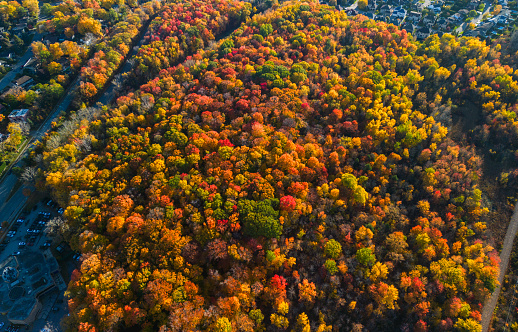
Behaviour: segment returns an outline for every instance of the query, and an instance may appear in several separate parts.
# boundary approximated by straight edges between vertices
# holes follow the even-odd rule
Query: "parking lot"
[[[36,209],[26,216],[19,216],[10,228],[2,231],[6,234],[0,245],[0,261],[5,259],[10,255],[17,255],[22,254],[24,250],[38,248],[43,249],[50,246],[52,240],[46,237],[44,233],[44,229],[47,222],[52,218],[57,215],[51,208],[39,202]]]
[[[48,201],[39,202],[28,214],[18,216],[9,228],[0,230],[0,238],[4,237],[0,243],[0,262],[12,255],[18,256],[29,250],[43,251],[51,247],[55,250],[57,244],[52,242],[52,239],[47,237],[44,232],[46,224],[55,217],[62,213],[62,209]],[[39,299],[43,306],[36,319],[30,326],[15,326],[10,323],[5,315],[0,315],[0,332],[8,331],[12,332],[21,331],[40,331],[46,327],[51,331],[56,332],[61,330],[59,323],[62,317],[68,313],[67,301],[64,297],[64,292],[55,289],[43,295]],[[68,261],[63,265],[67,267],[64,275],[70,276],[72,271],[79,263],[79,257],[70,252]],[[64,279],[66,284],[69,280],[69,277]]]

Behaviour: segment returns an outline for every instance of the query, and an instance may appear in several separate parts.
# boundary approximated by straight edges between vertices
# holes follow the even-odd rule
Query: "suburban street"
[[[18,181],[18,176],[9,172],[0,180],[0,210],[0,223],[4,221],[12,223],[22,210],[28,198],[23,193],[23,186],[19,186],[13,193]],[[75,96],[75,92],[80,84],[80,75],[74,81],[69,84],[65,93],[52,112],[41,125],[41,126],[30,134],[28,144],[21,150],[13,166],[22,166],[22,160],[34,147],[34,143],[41,140],[51,128],[52,124],[60,114],[68,109]],[[11,76],[6,75],[0,82],[0,87],[6,87],[10,82],[9,78],[13,79],[17,72],[21,70],[26,61],[32,57],[32,50],[30,47],[10,73]],[[109,88],[99,97],[98,102],[105,103],[109,103],[113,98],[115,94],[115,85],[111,82]],[[121,68],[121,74],[131,70],[132,66],[127,60]],[[134,47],[128,59],[135,55],[138,50],[138,46]],[[137,44],[139,46],[143,43],[145,34],[143,34]],[[42,37],[36,34],[34,39]]]
[[[17,74],[21,72],[25,63],[33,56],[32,48],[30,45],[27,50],[24,54],[15,65],[14,64],[12,68],[0,81],[0,91],[2,90],[10,84]],[[40,39],[42,35],[38,33],[35,33],[35,34],[32,41],[38,40]]]
[[[18,177],[12,173],[8,173],[3,179],[0,185],[0,212],[1,217],[0,222],[7,221],[10,223],[18,216],[26,202],[27,198],[23,193],[23,187],[19,187],[16,191],[12,192],[18,181]],[[50,128],[53,121],[58,117],[61,112],[66,110],[72,101],[74,96],[74,91],[79,84],[79,76],[71,85],[65,96],[56,107],[53,112],[40,127],[40,128],[33,132],[29,142],[20,153],[15,164],[12,166],[22,166],[21,160],[27,155],[34,146],[32,143],[36,141],[41,140]]]
[[[492,2],[487,2],[486,0],[484,11],[478,16],[474,18],[469,22],[465,22],[460,25],[455,31],[456,32],[460,35],[462,35],[463,31],[465,30],[469,23],[473,23],[476,24],[482,21],[484,14],[489,13],[492,9],[493,11]],[[509,13],[509,9],[502,9],[500,13],[505,14]]]
[[[23,186],[16,187],[18,182],[18,178],[15,174],[7,173],[0,181],[0,215],[1,216],[0,223],[7,220],[11,225],[19,216],[28,198],[23,193]],[[34,147],[34,143],[41,140],[51,128],[52,124],[60,114],[68,109],[75,96],[75,92],[79,86],[80,82],[80,76],[78,76],[68,87],[64,95],[51,113],[38,129],[34,130],[29,138],[29,142],[19,154],[17,159],[13,166],[23,166],[22,160]],[[48,295],[48,300],[43,299],[44,307],[40,319],[36,320],[32,328],[38,331],[45,327],[52,327],[54,332],[60,330],[59,323],[64,314],[68,311],[66,300],[59,305],[55,304],[57,299],[63,300],[63,292],[59,293],[55,292]],[[115,93],[113,84],[109,87],[98,100],[111,101]],[[29,59],[32,55],[32,51],[30,48],[17,65],[18,71],[22,68],[24,63],[23,59]],[[122,73],[131,70],[131,66],[127,61],[122,68]],[[72,270],[77,267],[72,265],[67,272],[69,276]],[[8,85],[11,82],[2,80],[2,84]],[[8,248],[4,252],[13,251]],[[15,241],[20,241],[17,236]],[[13,241],[13,246],[17,243]],[[15,74],[13,69],[13,78]],[[142,42],[143,38],[138,42]],[[38,241],[38,245],[42,241]],[[51,310],[53,306],[55,309]]]

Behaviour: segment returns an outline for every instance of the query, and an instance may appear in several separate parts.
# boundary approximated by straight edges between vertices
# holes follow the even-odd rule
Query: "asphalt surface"
[[[500,269],[498,279],[499,285],[492,294],[489,300],[485,304],[482,311],[482,331],[487,332],[489,329],[493,314],[498,301],[499,296],[507,268],[515,237],[518,230],[518,202],[517,202],[507,230],[500,256]]]
[[[57,332],[62,330],[59,323],[64,314],[68,313],[67,301],[64,297],[64,292],[55,289],[49,293],[42,296],[39,299],[43,306],[42,310],[38,315],[36,320],[29,327],[29,331],[40,331],[45,327],[52,327],[51,331]],[[33,246],[26,245],[24,248],[19,247],[19,242],[28,242],[25,237],[28,228],[34,228],[30,225],[39,218],[38,212],[51,212],[51,218],[57,215],[56,211],[42,203],[39,203],[36,209],[30,212],[25,218],[25,222],[19,225],[18,229],[14,237],[10,241],[4,250],[0,252],[0,261],[4,260],[14,252],[20,251],[22,256],[26,250],[40,250],[39,246],[44,244],[48,240],[52,240],[42,232],[36,235],[36,239]],[[76,266],[72,260],[63,265],[67,270],[64,275],[71,276],[71,272]],[[0,315],[0,322],[3,322],[5,325],[0,331],[5,331],[10,324],[6,316]],[[59,299],[59,303],[55,301]],[[69,282],[69,279],[64,281]],[[55,308],[58,310],[51,310]]]
[[[478,16],[474,18],[469,22],[464,22],[454,31],[461,35],[468,25],[468,24],[472,23],[477,24],[478,22],[482,22],[483,16],[484,14],[489,13],[494,9],[493,6],[492,2],[485,2],[485,7],[483,12]],[[501,14],[507,14],[511,11],[508,9],[502,9],[500,13]]]
[[[32,47],[30,45],[27,50],[24,54],[14,66],[12,67],[11,71],[6,74],[0,81],[0,91],[7,87],[15,77],[18,74],[23,70],[23,67],[28,60],[32,57],[33,57]],[[39,40],[40,40],[42,35],[38,33],[35,33],[35,34],[32,41]]]

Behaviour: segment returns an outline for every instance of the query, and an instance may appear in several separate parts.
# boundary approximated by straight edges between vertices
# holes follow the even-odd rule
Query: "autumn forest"
[[[149,1],[146,12],[132,9],[129,22],[118,25],[88,61],[71,60],[81,76],[78,108],[51,131],[31,154],[31,166],[38,169],[37,190],[48,191],[65,211],[60,236],[82,255],[82,263],[73,273],[66,293],[70,313],[61,324],[66,331],[319,331],[480,331],[482,306],[499,284],[499,247],[493,236],[495,208],[490,201],[515,195],[518,184],[518,54],[512,52],[505,37],[492,45],[475,37],[431,36],[421,42],[393,25],[347,14],[314,1],[275,2],[264,10],[238,0]],[[129,53],[131,40],[141,32],[145,41],[132,59],[134,65],[113,103],[105,106],[92,103]],[[45,52],[42,61],[48,66],[63,54]],[[497,221],[507,227],[509,211]],[[97,29],[96,24],[84,24],[84,29]],[[67,53],[80,52],[71,46]]]

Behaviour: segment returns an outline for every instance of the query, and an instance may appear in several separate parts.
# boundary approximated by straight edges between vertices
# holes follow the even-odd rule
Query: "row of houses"
[[[380,4],[378,0],[368,0],[367,13],[362,13],[371,18],[383,21],[407,28],[407,31],[413,32],[419,39],[424,38],[433,27],[443,32],[449,32],[452,28],[461,24],[469,14],[469,11],[477,8],[480,4],[480,0],[471,0],[465,7],[449,17],[439,17],[446,5],[445,0],[436,0],[431,4],[426,6],[426,2],[418,0],[387,0]],[[426,8],[429,14],[424,16],[422,12]],[[378,15],[373,14],[377,9]],[[448,5],[453,3],[449,0]],[[501,2],[506,0],[498,0]]]

